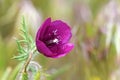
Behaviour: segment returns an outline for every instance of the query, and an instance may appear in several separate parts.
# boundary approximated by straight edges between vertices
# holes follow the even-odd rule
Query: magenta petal
[[[74,44],[70,43],[66,43],[66,45],[65,43],[61,49],[61,51],[62,49],[64,53],[68,53],[74,48]]]
[[[49,27],[51,22],[51,18],[47,18],[40,28],[39,29],[37,33],[37,34],[36,38],[41,39],[43,39],[44,35],[45,31],[46,33],[47,27]]]
[[[43,54],[44,55],[48,57],[49,57],[53,54],[52,53],[46,45],[41,41],[37,40],[36,42],[37,50]]]
[[[56,21],[51,22],[50,27],[49,27],[47,32],[45,33],[45,37],[50,35],[47,35],[54,32],[55,32],[56,36],[57,34],[57,38],[59,38],[59,39],[62,43],[63,44],[67,42],[68,42],[72,35],[70,27],[65,23],[60,20],[56,20]]]
[[[60,20],[58,20],[51,22],[51,18],[46,19],[45,21],[39,29],[36,36],[36,46],[38,51],[42,54],[48,57],[53,58],[59,58],[65,56],[67,54],[73,49],[74,45],[72,43],[68,43],[72,35],[71,31],[70,26],[67,25],[67,24]]]
[[[57,55],[53,55],[52,58],[58,58],[62,57],[66,55],[74,48],[74,44],[70,43],[66,43],[66,44],[59,46],[55,46],[49,49],[55,54]]]

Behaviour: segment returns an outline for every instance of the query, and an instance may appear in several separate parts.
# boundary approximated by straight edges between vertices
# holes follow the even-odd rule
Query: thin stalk
[[[24,66],[23,72],[27,73],[27,67],[29,64],[32,58],[32,53],[30,53],[28,58],[25,63]]]
[[[30,51],[29,56],[24,65],[23,72],[23,73],[27,73],[27,68],[32,58],[33,54],[36,50],[36,48],[31,52]]]

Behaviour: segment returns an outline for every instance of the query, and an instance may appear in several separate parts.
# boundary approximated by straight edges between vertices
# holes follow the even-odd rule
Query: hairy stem
[[[29,53],[29,56],[24,65],[23,72],[23,73],[27,73],[27,68],[32,58],[33,53],[36,51],[36,47],[32,52]]]
[[[27,73],[27,67],[30,62],[32,58],[32,53],[30,53],[28,58],[25,63],[24,66],[23,72]]]

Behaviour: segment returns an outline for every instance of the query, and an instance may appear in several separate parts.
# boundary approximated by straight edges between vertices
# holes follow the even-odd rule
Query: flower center
[[[56,29],[48,33],[47,38],[45,38],[44,42],[45,42],[47,46],[52,46],[58,44],[59,44],[60,41],[58,33],[57,34],[58,30]]]
[[[58,43],[59,41],[59,40],[55,38],[53,41],[53,43]]]
[[[56,44],[60,43],[58,42],[60,41],[56,38],[46,41],[46,43],[48,46]]]

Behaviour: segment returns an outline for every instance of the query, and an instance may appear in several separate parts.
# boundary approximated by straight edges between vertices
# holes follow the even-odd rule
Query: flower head
[[[72,35],[70,27],[65,23],[64,22],[60,20],[56,20],[52,22],[51,23],[51,18],[46,19],[45,21],[39,29],[36,36],[36,46],[38,51],[44,55],[48,57],[54,58],[58,58],[64,56],[70,51],[71,51],[74,46],[71,42],[70,44],[69,41]]]

